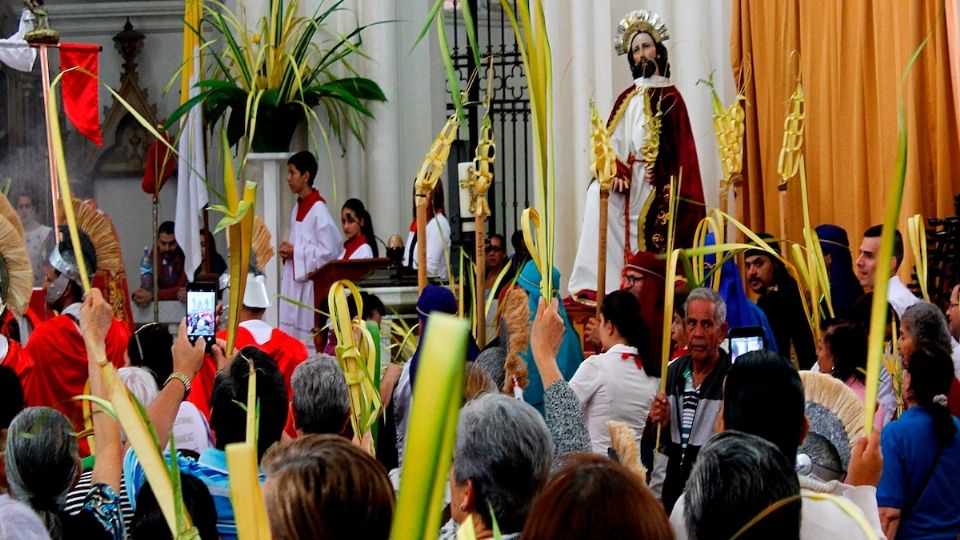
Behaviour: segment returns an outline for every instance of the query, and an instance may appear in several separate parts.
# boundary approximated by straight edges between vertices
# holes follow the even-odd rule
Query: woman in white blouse
[[[618,420],[633,428],[638,445],[643,431],[650,407],[659,386],[657,359],[648,357],[648,331],[641,318],[639,302],[634,295],[627,291],[616,291],[604,297],[599,325],[600,340],[603,353],[589,357],[582,363],[568,384],[584,406],[584,411],[593,451],[605,454],[610,444],[610,437],[606,424],[608,420]]]

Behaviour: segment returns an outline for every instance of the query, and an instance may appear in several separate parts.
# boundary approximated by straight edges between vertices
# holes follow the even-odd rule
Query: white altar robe
[[[314,306],[313,282],[307,276],[328,262],[336,259],[341,251],[342,238],[339,228],[332,218],[323,200],[315,201],[301,221],[297,221],[297,213],[300,203],[292,209],[289,242],[294,245],[293,257],[284,262],[281,284],[281,294],[307,305]],[[314,341],[309,337],[314,326],[315,312],[281,300],[279,304],[279,325],[280,329],[305,343],[310,354],[315,353]]]

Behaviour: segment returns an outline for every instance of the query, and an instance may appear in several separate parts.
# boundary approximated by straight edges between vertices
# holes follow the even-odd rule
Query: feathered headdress
[[[0,193],[0,216],[5,217],[17,232],[23,241],[24,235],[24,229],[20,218],[12,205],[6,196]]]
[[[827,374],[805,371],[801,371],[800,376],[804,387],[805,399],[808,403],[808,418],[811,423],[811,432],[818,433],[833,444],[845,465],[849,461],[850,451],[856,442],[865,435],[863,416],[863,404],[854,391],[841,381]],[[809,406],[811,402],[816,405],[812,412]],[[820,418],[822,416],[835,418]],[[834,433],[841,430],[843,433]],[[846,445],[842,444],[845,439]]]
[[[92,273],[96,270],[101,270],[112,273],[123,271],[123,263],[119,241],[112,222],[108,216],[97,208],[94,201],[74,198],[72,202],[78,228],[90,241],[93,245],[96,257],[96,269],[87,269]],[[58,208],[59,222],[66,223],[66,217],[61,204]]]
[[[27,309],[32,291],[33,276],[32,267],[26,250],[22,227],[19,232],[13,223],[0,213],[0,311],[4,307],[8,307],[15,316],[22,316]],[[9,204],[4,196],[2,202]]]
[[[629,53],[631,40],[639,32],[648,32],[656,43],[661,43],[669,39],[669,32],[663,19],[658,14],[642,9],[630,12],[619,23],[614,40],[614,47],[618,55],[623,55]]]
[[[256,271],[262,273],[269,261],[274,257],[275,253],[272,244],[272,239],[270,231],[259,217],[255,217],[252,239],[252,253],[251,262],[256,265]]]

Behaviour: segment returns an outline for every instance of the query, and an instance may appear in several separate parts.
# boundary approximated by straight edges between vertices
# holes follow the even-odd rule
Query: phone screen
[[[764,345],[762,336],[738,336],[738,337],[729,337],[730,345],[730,353],[732,361],[742,354],[753,351],[762,349]]]
[[[187,334],[194,342],[196,338],[201,338],[208,342],[212,342],[216,332],[215,312],[216,308],[216,289],[204,290],[188,290],[186,299],[187,307]]]

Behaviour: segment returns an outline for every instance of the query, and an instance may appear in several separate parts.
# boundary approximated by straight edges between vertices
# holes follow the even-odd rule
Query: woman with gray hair
[[[952,415],[960,415],[960,345],[950,336],[947,320],[940,308],[929,302],[920,301],[905,309],[901,320],[899,344],[902,362],[905,366],[919,343],[929,343],[950,353],[953,371],[953,377],[948,393],[948,409]]]
[[[801,518],[800,486],[791,461],[772,443],[755,435],[731,430],[714,435],[701,449],[686,486],[685,525],[691,537],[700,540],[724,540],[736,536],[744,540],[754,538],[799,539]],[[791,497],[795,500],[773,511],[746,530],[742,530],[752,519],[775,503]]]
[[[6,539],[11,538],[16,538],[20,540],[50,540],[50,536],[43,523],[30,507],[6,495],[1,495],[0,500],[0,538]]]
[[[71,423],[63,413],[48,407],[30,407],[19,413],[11,422],[5,448],[6,477],[14,498],[29,505],[41,519],[54,540],[74,538],[106,538],[120,540],[125,536],[119,497],[122,452],[119,426],[94,403],[92,416],[96,442],[97,458],[91,478],[93,486],[86,495],[82,509],[77,515],[69,515],[64,508],[66,493],[76,481],[80,470],[78,442]],[[91,394],[106,399],[106,394],[97,358],[105,358],[104,351],[105,336],[112,323],[112,310],[96,288],[87,293],[80,313],[80,327],[89,355],[89,382]]]
[[[950,335],[946,318],[940,308],[929,302],[920,301],[906,309],[901,319],[901,331],[899,343],[902,358],[906,361],[915,348],[918,341],[927,341],[935,343],[950,352],[955,378],[960,379],[960,346]]]
[[[471,515],[478,539],[492,535],[493,515],[505,540],[516,538],[522,530],[534,499],[544,485],[554,457],[554,446],[544,420],[532,406],[508,396],[500,394],[486,394],[464,405],[459,417],[454,458],[450,474],[451,512],[454,521],[460,524]]]

